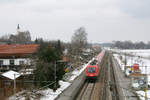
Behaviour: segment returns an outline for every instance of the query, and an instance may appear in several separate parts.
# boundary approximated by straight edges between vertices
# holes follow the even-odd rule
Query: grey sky
[[[88,42],[109,42],[113,40],[122,40],[145,41],[149,41],[150,33],[150,0],[0,0],[0,36],[9,33],[15,33],[17,24],[19,24],[23,30],[29,30],[33,39],[37,37],[42,37],[49,40],[54,39],[59,39],[65,41],[70,41],[73,34],[75,30],[81,26],[85,27],[88,34]]]

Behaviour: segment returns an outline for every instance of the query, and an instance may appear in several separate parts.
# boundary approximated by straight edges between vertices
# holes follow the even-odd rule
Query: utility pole
[[[125,52],[125,67],[127,64],[127,60],[126,56],[127,56]]]
[[[142,60],[142,69],[144,72],[144,62]]]
[[[56,60],[55,63],[55,70],[54,75],[55,81],[54,88],[56,91]]]
[[[54,92],[55,92],[57,88],[56,89],[57,85],[56,82],[57,84],[57,72],[56,74],[57,70],[57,62],[62,62],[62,60],[57,60],[56,62],[55,60],[54,69],[54,81],[55,79],[54,90],[53,88]]]
[[[14,100],[16,100],[16,74],[14,74]]]
[[[146,79],[146,83],[145,96],[145,100],[148,100],[147,94],[148,86],[148,79],[147,70],[147,66],[145,66]]]

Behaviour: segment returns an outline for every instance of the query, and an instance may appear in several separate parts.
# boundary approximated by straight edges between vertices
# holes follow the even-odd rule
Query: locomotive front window
[[[89,66],[88,71],[90,73],[95,73],[96,72],[96,68],[92,67],[90,68]]]

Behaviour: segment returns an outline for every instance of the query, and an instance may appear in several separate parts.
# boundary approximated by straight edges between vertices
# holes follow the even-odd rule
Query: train
[[[85,72],[86,70],[86,79],[91,80],[96,80],[99,75],[99,72],[101,67],[101,63],[103,58],[105,54],[105,50],[103,50],[96,56],[95,60],[94,60],[87,66]]]

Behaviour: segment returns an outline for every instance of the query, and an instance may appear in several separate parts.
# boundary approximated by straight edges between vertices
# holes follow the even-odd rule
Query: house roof
[[[132,73],[131,72],[130,77],[146,77],[146,74],[136,73]]]
[[[13,80],[21,76],[21,74],[17,72],[11,70],[9,71],[8,71],[2,74],[1,75],[9,79]]]
[[[34,44],[28,44],[24,45],[18,44],[10,44],[12,45],[5,44],[1,44],[0,47],[0,57],[3,56],[11,56],[22,55],[31,54],[36,52],[39,46],[40,45]]]

